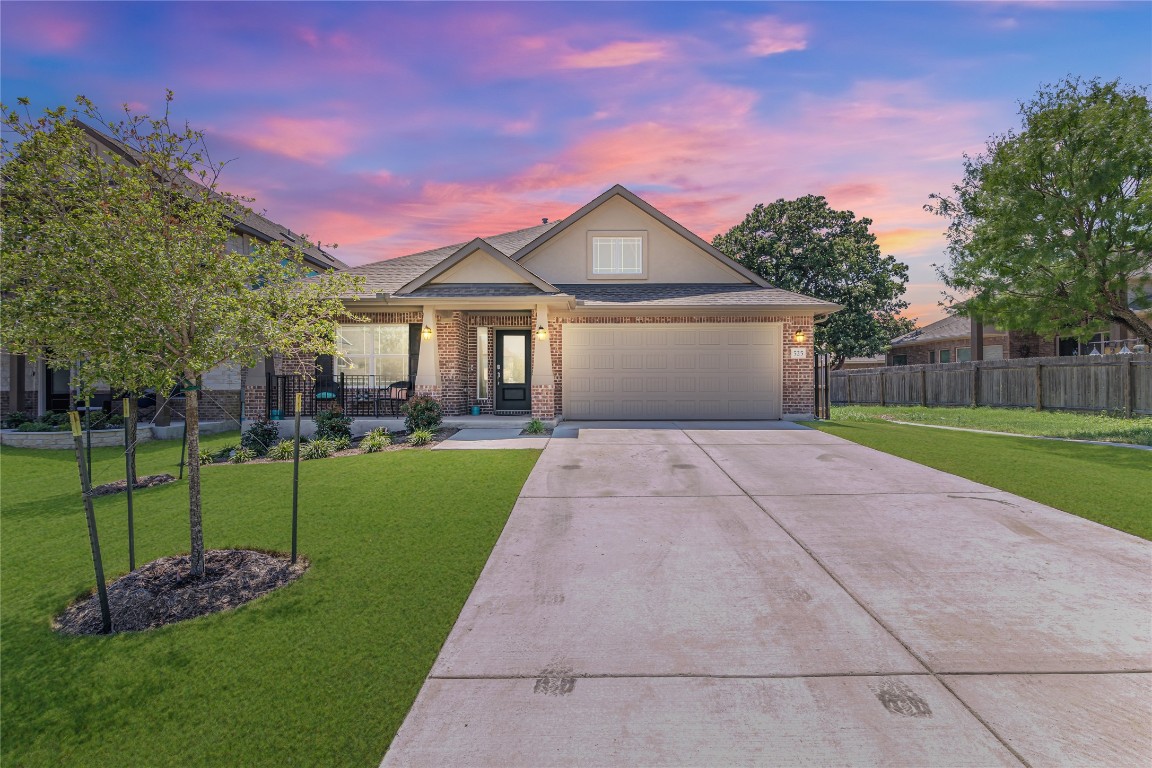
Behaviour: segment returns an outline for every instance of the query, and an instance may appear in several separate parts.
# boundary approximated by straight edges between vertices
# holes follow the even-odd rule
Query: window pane
[[[334,370],[336,374],[343,373],[350,375],[365,375],[371,373],[371,357],[364,355],[351,355],[344,359],[336,359],[334,362]]]
[[[527,350],[526,345],[526,337],[522,335],[508,335],[503,338],[502,359],[502,379],[504,384],[525,384],[525,379]]]
[[[487,327],[478,327],[477,332],[477,398],[489,398],[489,379],[488,356],[489,343]]]
[[[378,354],[408,354],[408,325],[378,325],[373,327],[374,332],[375,346],[374,352]]]
[[[958,348],[957,351],[956,360],[959,362],[966,362],[971,360],[971,352],[970,348],[965,347],[963,348]]]
[[[949,363],[951,360],[951,350],[940,350],[940,363]]]
[[[388,355],[386,356],[376,356],[375,361],[376,386],[386,386],[395,382],[406,381],[408,377],[407,372],[407,355]]]
[[[642,274],[642,237],[593,237],[593,274]]]
[[[370,353],[368,339],[369,327],[361,325],[341,325],[338,340],[338,347],[341,355],[364,355]]]

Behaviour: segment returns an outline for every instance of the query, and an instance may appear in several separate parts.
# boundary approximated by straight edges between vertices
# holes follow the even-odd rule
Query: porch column
[[[439,340],[436,330],[437,325],[434,307],[424,306],[423,311],[423,318],[415,387],[417,395],[428,396],[437,399],[441,399],[441,376],[439,366],[439,357],[437,349]],[[426,329],[431,329],[432,339],[427,338],[427,333]]]
[[[532,414],[535,419],[555,419],[555,383],[552,362],[552,340],[548,332],[549,323],[547,305],[536,305],[532,326],[533,347],[531,381]],[[541,339],[541,328],[544,332]]]

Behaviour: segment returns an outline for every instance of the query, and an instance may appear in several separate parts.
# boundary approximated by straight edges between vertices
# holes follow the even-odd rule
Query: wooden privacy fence
[[[1152,415],[1152,354],[1039,358],[902,366],[831,372],[829,385],[831,402],[836,405],[859,404],[941,406],[1029,407],[1041,410],[1103,411]]]

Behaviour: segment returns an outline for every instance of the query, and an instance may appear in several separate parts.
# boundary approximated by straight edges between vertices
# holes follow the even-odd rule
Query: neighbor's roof
[[[952,315],[893,339],[889,346],[893,347],[938,341],[964,339],[969,338],[971,333],[971,320],[968,316]]]
[[[286,226],[273,221],[250,209],[245,209],[243,216],[234,220],[238,229],[259,237],[269,242],[278,241],[294,246],[305,239],[303,235],[294,232]],[[74,118],[74,122],[90,135],[135,163],[140,163],[141,154],[132,147],[80,120]],[[314,265],[329,269],[346,269],[347,265],[318,246],[314,244],[302,250],[306,260]],[[204,186],[182,174],[178,179],[190,186],[200,187]]]

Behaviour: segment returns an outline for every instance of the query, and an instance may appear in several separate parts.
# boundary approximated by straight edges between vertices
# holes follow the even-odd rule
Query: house
[[[940,320],[893,339],[887,354],[887,365],[902,365],[964,362],[974,359],[995,360],[1054,356],[1058,354],[1058,347],[1054,338],[1042,338],[1034,333],[1017,331],[1004,331],[990,325],[976,324],[975,329],[970,318],[958,315],[951,315]],[[974,342],[981,354],[973,356]]]
[[[361,407],[365,393],[409,381],[413,392],[440,399],[447,414],[524,414],[546,419],[802,419],[813,415],[813,323],[840,308],[835,304],[775,288],[624,187],[614,186],[566,218],[520,230],[348,269],[367,280],[364,294],[346,297],[350,310],[369,321],[342,326],[340,345],[343,357],[319,362],[321,380],[358,381],[357,397],[344,396],[343,405]],[[247,418],[292,408],[284,392],[308,377],[312,361],[279,360],[264,378],[250,375],[245,404]]]
[[[23,355],[3,353],[0,357],[0,417],[18,410],[33,415],[69,409],[72,400],[70,371],[49,368],[41,361],[29,360]],[[233,231],[228,243],[229,250],[246,254],[259,245],[278,241],[293,247],[304,238],[287,227],[253,211],[233,221]],[[210,395],[201,405],[201,416],[206,420],[239,418],[241,394],[241,378],[239,368],[225,365],[205,376],[204,387]],[[75,120],[85,133],[93,152],[115,154],[134,162],[138,160],[134,150],[82,121]],[[317,272],[348,267],[321,247],[313,245],[302,251],[305,262]],[[184,179],[190,185],[197,184],[190,179]]]
[[[881,367],[887,366],[886,355],[882,353],[876,355],[852,357],[846,358],[841,366],[841,370],[854,370]]]

